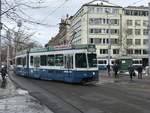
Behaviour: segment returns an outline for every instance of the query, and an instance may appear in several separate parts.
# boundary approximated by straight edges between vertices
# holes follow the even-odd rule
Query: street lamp
[[[149,5],[149,18],[148,31],[149,41],[149,45],[148,49],[149,53],[148,51],[149,57],[149,73],[147,74],[150,74],[150,2]]]
[[[108,19],[108,14],[109,14],[111,13],[107,10],[105,10],[105,11],[107,15],[108,29],[108,63],[110,66],[111,53],[111,37],[110,39],[111,33],[110,35],[111,31],[111,27],[110,29],[111,25],[110,27],[111,23],[111,22],[109,18]]]

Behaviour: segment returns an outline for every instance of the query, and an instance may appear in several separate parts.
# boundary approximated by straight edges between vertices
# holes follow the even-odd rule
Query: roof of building
[[[135,10],[133,9],[138,10],[148,10],[148,7],[141,5],[143,6],[129,6],[124,8],[127,9],[132,9]]]
[[[101,6],[114,7],[121,7],[121,6],[111,3],[106,0],[94,0],[84,5],[93,5],[96,6],[94,5]]]

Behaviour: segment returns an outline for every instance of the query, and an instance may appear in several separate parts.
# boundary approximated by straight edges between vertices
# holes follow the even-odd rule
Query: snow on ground
[[[29,95],[28,91],[20,89],[16,89],[16,88],[11,81],[7,78],[7,82],[5,82],[5,85],[1,80],[0,78],[0,86],[1,84],[0,91],[0,113],[53,113],[53,112],[49,110],[46,106],[42,105],[41,104],[38,100],[33,97]]]

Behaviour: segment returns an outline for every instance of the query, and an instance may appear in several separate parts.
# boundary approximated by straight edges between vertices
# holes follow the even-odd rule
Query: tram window
[[[40,58],[40,65],[42,66],[46,66],[47,64],[47,56],[45,55],[41,55]]]
[[[140,64],[142,64],[142,60],[140,60]]]
[[[33,66],[33,56],[30,56],[30,65]]]
[[[54,55],[48,55],[47,62],[48,62],[48,66],[54,66]]]
[[[59,55],[55,55],[55,65],[58,66],[63,66],[63,54],[57,54]]]
[[[77,53],[75,56],[75,64],[77,68],[87,68],[86,55],[85,53]]]
[[[24,57],[23,60],[23,68],[26,64],[26,57]]]
[[[22,60],[21,62],[22,58],[20,57],[18,58],[17,59],[17,65],[22,65]]]
[[[88,54],[88,59],[89,67],[97,67],[97,65],[96,54]]]
[[[111,64],[115,64],[115,61],[111,61]]]
[[[34,67],[39,67],[40,65],[40,57],[36,56],[35,58],[34,56]]]
[[[98,63],[101,64],[107,64],[107,61],[105,60],[99,60]]]
[[[73,69],[73,56],[72,55],[67,55],[69,56],[65,56],[64,60],[65,58],[64,62],[65,60],[65,68]]]

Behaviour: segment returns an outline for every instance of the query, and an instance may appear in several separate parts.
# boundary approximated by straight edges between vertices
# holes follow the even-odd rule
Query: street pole
[[[110,66],[111,53],[111,36],[110,38],[111,34],[111,25],[110,27],[111,24],[110,19],[108,17],[109,11],[106,11],[107,15],[108,27],[108,63]]]
[[[2,17],[1,12],[1,0],[0,1],[0,70],[1,68],[2,62],[1,61],[1,57],[2,59],[1,54],[2,49],[1,46],[1,32],[2,28],[1,15]]]
[[[10,63],[10,50],[11,46],[10,48],[11,44],[10,31],[8,29],[7,34],[8,35],[6,35],[8,39],[8,43],[9,41],[7,48],[7,69],[9,69]]]
[[[149,73],[147,74],[150,74],[150,2],[149,5],[149,20],[148,24],[149,22],[148,27],[148,31],[149,43],[148,48],[149,60]]]

